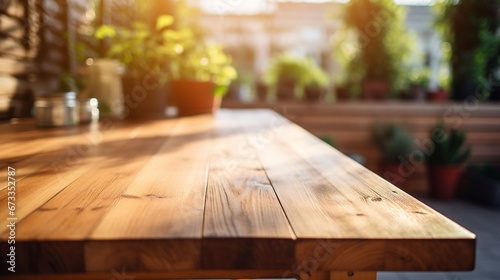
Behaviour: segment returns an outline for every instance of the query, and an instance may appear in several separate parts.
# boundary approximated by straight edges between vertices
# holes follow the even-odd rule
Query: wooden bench
[[[223,105],[228,108],[271,108],[304,128],[318,137],[331,137],[337,149],[346,154],[361,154],[366,160],[366,167],[373,171],[377,171],[380,154],[371,137],[373,125],[377,120],[392,121],[405,125],[417,140],[423,140],[429,138],[429,132],[436,124],[439,119],[443,118],[446,124],[458,127],[467,131],[468,144],[472,146],[472,152],[469,162],[500,162],[500,103],[483,103],[476,106],[472,103],[461,102],[451,103],[401,102],[396,101],[378,102],[342,102],[327,104],[300,102],[289,102],[269,103],[259,102],[246,104],[227,100]],[[417,165],[414,173],[403,182],[404,190],[414,194],[424,195],[428,190],[428,186],[425,165]]]
[[[271,110],[222,110],[215,117],[207,115],[183,118],[127,123],[104,120],[99,124],[65,129],[36,129],[31,121],[0,125],[1,144],[0,205],[0,220],[15,223],[15,273],[8,271],[10,246],[7,242],[13,233],[7,226],[0,230],[2,279],[92,279],[235,278],[376,279],[376,271],[457,271],[474,269],[475,235],[405,193]],[[15,194],[7,191],[8,176],[15,179]],[[8,198],[15,195],[15,210],[6,211]]]

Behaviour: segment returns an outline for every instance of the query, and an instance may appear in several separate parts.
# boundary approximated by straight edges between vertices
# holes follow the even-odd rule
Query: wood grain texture
[[[403,259],[410,259],[419,261],[397,262],[401,259],[385,259],[386,255],[390,253],[389,245],[398,248],[397,239],[405,240],[409,239],[423,246],[430,246],[435,239],[446,241],[461,239],[456,244],[452,244],[449,248],[462,245],[459,249],[466,254],[452,263],[442,264],[444,269],[462,266],[472,270],[474,262],[474,235],[416,200],[340,153],[295,125],[267,111],[249,111],[246,120],[254,119],[254,123],[261,121],[258,126],[263,128],[256,133],[265,133],[265,123],[274,118],[277,125],[267,144],[259,151],[259,156],[297,237],[296,262],[301,263],[313,258],[315,250],[325,258],[314,263],[320,269],[343,270],[386,270],[388,266],[399,267],[403,270],[431,270],[436,269],[433,261],[425,262],[435,257],[445,259],[451,250],[444,250],[443,254],[423,250]],[[330,248],[323,248],[317,244],[311,245],[309,239],[323,239],[327,241],[326,237],[340,240]],[[342,254],[343,252],[357,252],[351,255],[352,259]],[[329,258],[319,251],[333,252]],[[388,239],[388,247],[378,239]],[[349,239],[359,240],[350,244]]]
[[[174,270],[189,271],[200,267],[200,240],[178,239],[173,240],[126,240],[104,241],[92,241],[85,245],[85,256],[86,272],[102,272],[119,271],[125,268],[128,272],[132,273],[154,271],[170,271]]]
[[[209,115],[133,123],[100,124],[92,149],[81,155],[68,154],[66,149],[77,147],[83,139],[88,143],[88,126],[71,129],[37,129],[29,122],[0,125],[0,147],[6,151],[0,159],[3,168],[12,161],[19,173],[16,195],[17,238],[22,262],[21,273],[49,274],[88,273],[98,278],[123,268],[145,278],[162,275],[182,278],[216,270],[220,273],[241,270],[241,274],[227,274],[240,277],[276,275],[277,271],[283,272],[277,277],[326,276],[330,270],[339,277],[341,271],[367,272],[381,270],[422,271],[469,270],[474,267],[475,236],[471,233],[361,166],[281,116],[268,110],[223,110],[214,117]],[[6,205],[7,189],[0,189],[0,205]],[[8,236],[6,229],[1,229],[0,240],[5,241]],[[0,219],[6,220],[7,214],[1,211]]]
[[[187,119],[181,119],[171,135],[158,150],[155,155],[142,168],[131,182],[116,204],[103,219],[91,235],[93,239],[100,239],[171,238],[202,238],[202,225],[208,164],[208,155],[211,146],[210,133],[214,120],[209,116],[200,116]]]
[[[76,240],[88,237],[102,217],[120,198],[125,190],[133,180],[137,170],[143,168],[148,159],[155,154],[160,146],[166,139],[173,123],[166,123],[162,125],[151,124],[146,127],[151,128],[145,131],[138,127],[137,135],[133,138],[123,142],[119,141],[104,142],[100,144],[104,148],[113,151],[89,170],[72,182],[64,189],[37,209],[22,221],[18,230],[19,235],[26,239],[52,240],[63,239],[69,239]],[[116,146],[121,149],[111,149],[112,146]],[[126,156],[122,152],[127,151]]]
[[[446,124],[468,130],[467,143],[473,148],[469,162],[496,162],[500,160],[500,105],[493,103],[470,103],[450,102],[441,104],[424,102],[402,102],[394,101],[381,103],[373,102],[336,102],[327,104],[321,103],[288,102],[272,103],[239,103],[232,101],[227,101],[222,104],[232,108],[272,108],[318,137],[328,137],[333,140],[335,147],[345,154],[357,154],[364,157],[366,167],[375,172],[378,170],[381,154],[373,143],[371,133],[374,124],[376,120],[394,121],[406,125],[415,138],[421,142],[429,137],[429,132],[435,125],[438,119],[443,118]],[[420,172],[407,177],[401,187],[404,190],[413,194],[426,195],[429,191],[426,173]]]
[[[130,273],[125,267],[118,270],[112,270],[108,272],[79,274],[55,274],[35,275],[31,274],[27,275],[18,274],[14,276],[10,275],[2,275],[2,280],[66,280],[70,279],[75,280],[109,280],[114,278],[117,279],[129,279],[129,278],[145,280],[174,279],[252,279],[275,278],[282,278],[283,271],[277,270],[195,270],[173,271],[149,272],[136,272]]]

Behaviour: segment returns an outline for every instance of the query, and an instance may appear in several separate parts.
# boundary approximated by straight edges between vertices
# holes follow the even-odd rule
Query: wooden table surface
[[[209,115],[131,123],[106,120],[98,124],[65,129],[37,129],[31,121],[0,125],[0,183],[0,219],[7,224],[15,218],[16,273],[4,269],[10,247],[6,242],[11,234],[8,227],[0,227],[2,277],[27,274],[84,274],[94,279],[110,279],[117,273],[141,278],[170,277],[280,277],[322,278],[335,275],[339,279],[354,272],[357,279],[374,278],[372,271],[456,271],[473,269],[475,256],[475,235],[382,179],[271,110],[220,110],[215,117]],[[15,168],[15,213],[8,212],[7,167]]]

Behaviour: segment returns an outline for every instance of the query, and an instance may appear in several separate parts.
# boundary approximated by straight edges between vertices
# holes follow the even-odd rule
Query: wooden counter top
[[[15,217],[16,274],[3,269],[2,274],[12,275],[35,274],[85,274],[93,279],[111,279],[114,272],[126,271],[128,275],[144,277],[250,277],[302,277],[332,271],[406,271],[468,270],[474,268],[475,248],[475,235],[408,195],[271,110],[222,110],[215,116],[203,116],[129,123],[108,121],[69,129],[37,129],[31,121],[0,126],[0,162],[2,172],[0,176],[0,221]],[[10,216],[8,211],[7,170],[9,166],[15,170],[15,214]],[[2,262],[7,261],[9,228],[4,226],[0,232]]]

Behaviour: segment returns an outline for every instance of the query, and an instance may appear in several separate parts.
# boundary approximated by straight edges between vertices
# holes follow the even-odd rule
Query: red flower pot
[[[365,80],[362,86],[362,93],[363,99],[368,100],[384,100],[388,98],[390,93],[391,87],[390,83],[388,81],[382,80]]]
[[[463,165],[429,165],[428,168],[428,176],[430,187],[430,192],[432,197],[443,200],[451,200],[455,195],[457,187],[457,184],[462,174],[463,170]]]
[[[447,92],[443,90],[432,90],[434,91],[429,91],[427,94],[427,99],[432,102],[446,102],[448,99],[448,92]]]
[[[177,107],[179,116],[186,116],[200,114],[207,114],[211,113],[220,106],[220,99],[213,96],[214,87],[214,83],[210,82],[193,81],[183,80],[170,81],[170,92],[173,96],[173,101]]]

